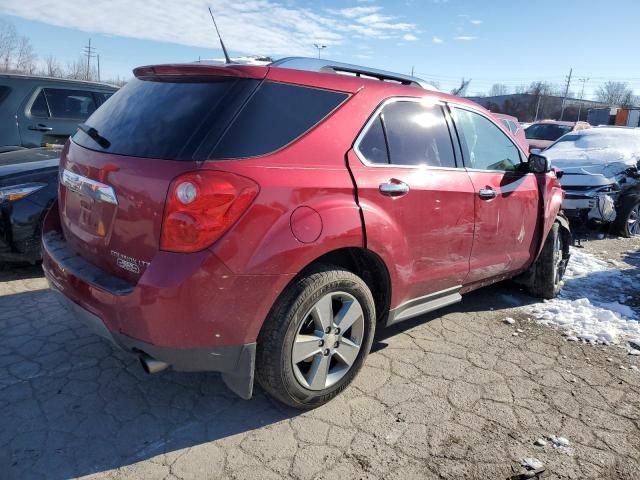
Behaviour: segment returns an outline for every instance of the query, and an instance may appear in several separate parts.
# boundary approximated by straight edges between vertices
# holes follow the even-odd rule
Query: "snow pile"
[[[530,312],[539,322],[562,329],[569,340],[581,340],[593,343],[616,344],[625,339],[640,337],[640,315],[632,308],[624,303],[633,297],[624,293],[634,291],[634,283],[640,282],[638,275],[628,275],[614,268],[616,263],[608,263],[580,250],[573,248],[565,276],[563,288],[560,297],[528,308]]]

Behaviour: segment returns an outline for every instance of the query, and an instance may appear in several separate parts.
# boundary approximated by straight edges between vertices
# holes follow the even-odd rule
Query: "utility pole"
[[[101,78],[100,75],[100,56],[98,53],[97,58],[97,79],[99,82]]]
[[[328,46],[321,44],[314,44],[315,48],[319,49],[318,50],[318,59],[322,58],[321,57],[321,50],[325,49]]]
[[[568,94],[571,82],[572,74],[572,67],[567,78],[567,82],[564,96],[562,102],[561,114],[560,119],[562,122],[564,113],[566,101]]]
[[[414,77],[414,65],[412,65],[411,72],[411,77]]]
[[[85,78],[86,80],[90,80],[90,62],[91,58],[95,58],[96,56],[95,52],[96,48],[91,46],[91,39],[89,39],[88,45],[83,48],[84,54],[87,58],[87,66]]]
[[[580,117],[582,108],[583,106],[583,99],[584,95],[585,85],[589,80],[590,79],[585,77],[578,80],[580,82],[582,82],[582,86],[581,93],[580,97],[579,110],[577,118],[577,121],[580,121]]]
[[[539,111],[542,97],[542,92],[540,91],[538,95],[538,98],[536,112],[534,122],[537,122],[538,120]]]

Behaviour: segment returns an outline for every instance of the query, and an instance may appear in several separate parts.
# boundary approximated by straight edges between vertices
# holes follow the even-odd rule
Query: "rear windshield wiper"
[[[100,135],[96,129],[84,123],[77,124],[79,129],[86,134],[102,147],[102,148],[107,149],[111,146],[110,142],[104,137]]]

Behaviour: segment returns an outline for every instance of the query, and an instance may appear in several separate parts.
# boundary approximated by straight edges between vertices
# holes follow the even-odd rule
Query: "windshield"
[[[556,140],[566,133],[570,132],[573,127],[571,126],[552,124],[533,124],[525,130],[525,135],[527,139],[539,140],[554,141]]]

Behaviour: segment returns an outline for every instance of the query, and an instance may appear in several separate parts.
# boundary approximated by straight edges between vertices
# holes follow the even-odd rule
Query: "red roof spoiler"
[[[157,65],[137,67],[133,71],[136,78],[175,76],[217,76],[243,78],[261,79],[265,78],[269,70],[269,67],[259,66],[239,65],[185,64],[166,64],[164,65]]]

